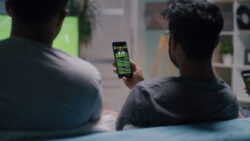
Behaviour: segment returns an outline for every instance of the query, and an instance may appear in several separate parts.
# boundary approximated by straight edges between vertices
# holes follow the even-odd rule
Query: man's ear
[[[62,10],[61,10],[58,17],[57,27],[61,28],[59,27],[61,27],[64,20],[68,13],[68,10],[66,9]]]
[[[10,1],[11,0],[6,0],[5,4],[6,10],[8,14],[8,15],[12,17],[13,15],[11,8]]]

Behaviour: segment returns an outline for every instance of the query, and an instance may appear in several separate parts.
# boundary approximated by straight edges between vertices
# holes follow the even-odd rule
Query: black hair
[[[42,22],[44,22],[53,18],[57,13],[58,12],[66,7],[68,0],[10,0],[11,9],[13,13],[14,18],[15,18],[27,24],[34,24]]]
[[[199,62],[204,61],[211,59],[213,52],[217,45],[219,40],[220,33],[222,30],[224,25],[224,21],[221,13],[218,7],[210,2],[206,0],[170,0],[167,7],[163,12],[163,16],[169,20],[169,27],[170,35],[171,33],[179,44],[180,44],[188,58],[193,61]]]

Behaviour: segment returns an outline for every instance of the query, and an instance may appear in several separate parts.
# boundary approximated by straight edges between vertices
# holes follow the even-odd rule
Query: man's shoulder
[[[182,78],[178,77],[170,77],[166,78],[157,78],[152,80],[144,81],[141,82],[136,85],[133,90],[134,93],[137,93],[137,95],[159,95],[157,96],[166,95],[164,96],[170,95],[174,95],[185,96],[187,92],[190,93],[194,94],[198,96],[201,93],[213,93],[215,94],[212,95],[217,95],[214,93],[216,93],[223,92],[223,94],[225,94],[235,96],[234,92],[230,86],[220,79],[218,79],[214,82],[210,83],[200,82],[189,79]]]
[[[165,86],[167,85],[178,84],[178,78],[176,77],[169,77],[167,78],[157,78],[150,80],[146,80],[139,83],[134,87],[142,89],[145,88],[153,88]]]
[[[0,40],[0,47],[3,46],[4,46],[8,45],[12,43],[10,40],[10,38],[4,40]]]
[[[98,72],[95,66],[86,60],[78,57],[73,56],[63,51],[57,49],[53,49],[56,50],[58,56],[59,54],[61,59],[61,57],[63,58],[65,63],[67,63],[67,65],[69,65],[77,67],[81,67],[83,69],[84,67],[84,70],[88,70],[88,72],[94,72],[92,73]]]
[[[136,99],[139,99],[143,97],[147,99],[151,97],[160,97],[170,95],[172,95],[175,91],[176,93],[175,89],[178,84],[179,86],[178,78],[176,77],[171,77],[167,78],[158,78],[150,80],[144,81],[143,81],[139,83],[132,89],[131,94],[133,94]]]
[[[1,52],[0,55],[9,58],[20,58],[21,63],[24,64],[23,68],[27,67],[28,68],[30,67],[30,63],[34,64],[44,72],[42,73],[48,73],[52,75],[56,79],[62,79],[72,82],[72,84],[81,83],[89,81],[91,83],[95,84],[101,80],[100,74],[98,70],[89,62],[77,57],[71,55],[65,52],[55,48],[48,47],[47,45],[21,38],[13,37],[5,40],[0,41],[0,48]],[[6,56],[5,52],[9,52],[10,55]],[[13,61],[9,63],[17,63]]]
[[[58,53],[56,53],[59,60],[57,60],[61,66],[59,67],[63,68],[61,69],[69,73],[69,75],[73,75],[76,77],[78,77],[84,79],[96,81],[100,81],[101,77],[100,78],[100,74],[98,70],[94,65],[87,61],[81,58],[75,57],[71,55],[60,50],[54,49],[53,50]]]

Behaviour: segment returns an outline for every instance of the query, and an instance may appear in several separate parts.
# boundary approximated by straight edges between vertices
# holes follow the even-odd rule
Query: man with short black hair
[[[102,109],[102,99],[101,78],[99,73],[96,68],[89,63],[85,61],[70,55],[62,51],[52,48],[52,44],[60,29],[67,12],[66,7],[68,0],[6,0],[6,9],[8,13],[12,18],[12,30],[10,39],[0,41],[0,114],[0,130],[55,130],[72,128],[83,125],[87,123],[100,118]]]
[[[180,77],[159,78],[149,81],[141,81],[144,80],[141,69],[132,62],[131,61],[134,71],[134,77],[130,79],[123,78],[123,80],[128,87],[133,89],[132,90],[118,118],[117,125],[117,130],[121,130],[126,125],[130,124],[141,127],[172,125],[205,122],[225,120],[233,119],[238,117],[238,107],[236,95],[233,91],[232,88],[223,81],[215,77],[212,66],[212,54],[218,43],[220,34],[223,28],[223,18],[219,9],[213,4],[205,0],[172,0],[168,3],[168,7],[164,10],[163,14],[169,21],[169,27],[170,35],[169,43],[170,47],[169,51],[172,62],[180,69]]]

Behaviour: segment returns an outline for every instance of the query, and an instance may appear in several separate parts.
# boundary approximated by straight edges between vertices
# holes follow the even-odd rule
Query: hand
[[[131,89],[138,83],[144,80],[144,78],[141,68],[136,65],[132,60],[130,60],[131,66],[132,67],[133,77],[131,78],[127,78],[123,77],[123,79],[122,77],[123,81],[128,88]],[[117,74],[117,70],[115,68],[114,72]],[[113,65],[115,67],[116,67],[114,62]]]

